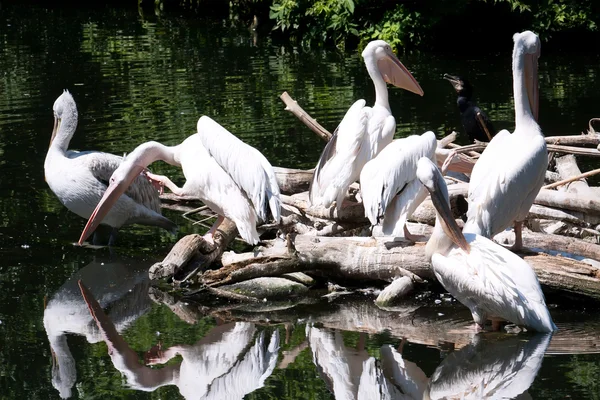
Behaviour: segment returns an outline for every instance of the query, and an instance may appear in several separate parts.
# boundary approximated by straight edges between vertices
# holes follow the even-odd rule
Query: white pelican
[[[347,112],[324,149],[315,170],[309,190],[310,204],[328,207],[336,200],[336,207],[340,209],[347,190],[350,184],[357,180],[364,165],[392,141],[396,128],[396,123],[390,108],[386,82],[423,96],[423,91],[416,80],[396,57],[389,44],[380,39],[369,43],[362,53],[369,74],[375,86],[375,106],[366,108],[364,99],[356,101]]]
[[[279,352],[279,333],[277,329],[268,337],[265,330],[258,332],[254,323],[244,322],[227,323],[213,327],[202,339],[191,345],[176,345],[163,350],[157,345],[145,354],[145,361],[152,365],[165,363],[177,355],[181,355],[181,361],[169,364],[158,369],[149,367],[140,363],[138,353],[133,350],[116,329],[111,319],[104,312],[89,290],[80,281],[79,285],[83,297],[108,349],[114,367],[124,375],[128,386],[136,390],[151,392],[162,386],[176,385],[184,399],[242,399],[245,395],[262,387],[275,368]]]
[[[433,233],[426,246],[426,253],[432,264],[435,275],[442,285],[458,300],[470,309],[476,323],[482,327],[487,319],[505,320],[538,332],[552,332],[556,329],[545,303],[545,299],[536,275],[528,263],[509,250],[482,236],[471,233],[462,233],[452,216],[445,179],[429,158],[422,158],[418,163],[417,176],[429,192],[437,213],[436,225]]]
[[[476,335],[470,344],[457,351],[453,352],[446,357],[431,376],[429,387],[422,398],[427,400],[446,399],[522,399],[531,398],[527,391],[534,381],[543,361],[545,352],[552,338],[552,334],[544,334],[538,333],[529,338],[521,335],[506,335],[500,338],[495,336],[489,338],[484,335]]]
[[[408,238],[410,241],[415,239],[406,228],[406,221],[423,200],[427,197],[427,192],[416,177],[417,164],[420,158],[425,157],[435,161],[437,142],[434,132],[428,131],[420,136],[416,135],[405,138],[395,140],[380,152],[377,156],[366,163],[360,174],[360,188],[366,215],[369,219],[372,225],[377,225],[383,216],[382,234]]]
[[[546,144],[540,128],[536,121],[538,114],[538,101],[537,62],[540,52],[540,41],[537,35],[529,31],[513,35],[514,44],[512,64],[515,117],[515,129],[512,135],[506,130],[500,131],[490,142],[475,165],[471,175],[468,195],[469,201],[468,219],[464,228],[465,232],[475,233],[491,238],[514,223],[516,237],[513,249],[522,248],[522,237],[521,233],[522,223],[543,183],[548,161]]]
[[[51,189],[63,205],[76,214],[86,219],[90,216],[106,190],[110,177],[121,163],[123,158],[108,153],[89,151],[82,152],[67,150],[70,141],[76,129],[78,116],[76,105],[71,94],[66,90],[56,100],[53,107],[54,115],[54,125],[49,148],[44,165],[45,179]],[[113,228],[109,243],[113,243],[116,237],[116,230],[122,226],[135,223],[160,227],[173,232],[178,228],[174,223],[160,214],[160,200],[156,188],[145,178],[136,173],[135,179],[126,194],[119,199],[110,212],[96,222],[94,229],[101,223]]]
[[[176,195],[196,197],[203,201],[210,209],[220,216],[205,236],[208,241],[212,241],[212,236],[226,216],[235,223],[242,238],[251,245],[259,242],[259,236],[256,230],[256,223],[267,221],[269,209],[277,224],[280,219],[280,193],[273,169],[267,159],[256,149],[244,143],[208,116],[202,116],[197,123],[197,133],[188,137],[179,145],[170,147],[154,141],[143,143],[130,153],[122,164],[110,177],[110,184],[83,231],[79,243],[81,244],[129,186],[134,178],[150,164],[155,161],[162,160],[172,165],[181,166],[186,180],[183,187],[179,188],[167,177],[146,173],[149,178],[167,187]]]

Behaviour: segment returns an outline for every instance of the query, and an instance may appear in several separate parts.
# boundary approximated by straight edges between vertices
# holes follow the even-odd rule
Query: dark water
[[[433,397],[445,393],[471,393],[472,398],[512,398],[526,391],[532,398],[600,398],[600,322],[598,311],[581,304],[561,304],[550,309],[560,330],[553,338],[486,334],[474,336],[465,308],[432,295],[388,312],[374,307],[370,298],[315,299],[311,304],[284,304],[268,310],[224,310],[222,316],[247,322],[226,323],[220,318],[206,316],[202,305],[187,303],[158,306],[151,298],[162,294],[149,287],[146,271],[155,260],[161,259],[176,239],[153,229],[134,227],[121,230],[115,254],[74,247],[85,221],[63,208],[44,182],[43,164],[52,128],[52,104],[64,89],[69,89],[77,102],[80,120],[70,148],[101,150],[120,154],[149,139],[175,145],[194,131],[198,117],[205,113],[263,152],[274,165],[305,168],[313,167],[324,144],[284,109],[278,97],[285,90],[326,127],[333,130],[350,103],[361,97],[373,101],[373,90],[359,55],[320,50],[310,52],[253,36],[247,29],[195,18],[143,15],[135,9],[47,8],[0,3],[0,256],[0,397],[5,398],[123,398],[241,398],[315,399],[330,398],[399,398],[399,388],[418,397],[426,389]],[[420,53],[400,55],[426,92],[424,98],[399,90],[391,90],[390,99],[398,125],[398,136],[433,130],[440,136],[460,126],[452,88],[440,78],[444,72],[468,75],[475,86],[480,106],[488,112],[498,128],[512,128],[510,56],[513,41],[508,37],[505,50],[474,56]],[[540,60],[540,123],[546,135],[573,134],[585,130],[589,118],[598,116],[600,55],[571,53],[566,48],[563,53],[543,54]],[[112,359],[79,294],[77,279],[85,281],[125,340],[114,337]],[[163,371],[142,366],[144,354],[160,341],[164,349],[178,345],[183,356],[170,361]],[[179,236],[196,231],[177,213],[165,209],[165,214],[181,225]],[[182,182],[181,170],[159,163],[152,169]],[[472,390],[460,385],[465,382],[489,384]],[[402,377],[420,384],[407,384]]]

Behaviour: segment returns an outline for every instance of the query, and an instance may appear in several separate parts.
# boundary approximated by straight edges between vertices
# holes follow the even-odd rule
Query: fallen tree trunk
[[[592,146],[598,146],[600,143],[600,135],[596,134],[579,134],[581,135],[559,136],[554,136],[546,137],[545,140],[547,144],[561,145],[576,146],[583,146],[587,145]]]
[[[562,157],[556,158],[555,162],[557,171],[563,181],[582,175],[582,174],[578,166],[574,155],[566,155]],[[583,197],[591,197],[593,195],[585,179],[580,179],[565,184],[559,191],[566,191],[571,193],[578,194]],[[551,187],[546,187],[544,188],[548,189]]]
[[[177,282],[182,282],[195,275],[198,271],[208,268],[210,264],[219,258],[225,249],[234,239],[237,234],[237,229],[234,223],[226,218],[214,234],[214,243],[209,243],[201,236],[196,234],[188,235],[179,240],[162,262],[157,263],[152,266],[149,271],[150,280],[155,280],[167,278],[172,278]]]
[[[313,175],[314,169],[306,170],[277,167],[273,167],[280,191],[283,194],[293,194],[301,192],[308,191],[311,180]]]

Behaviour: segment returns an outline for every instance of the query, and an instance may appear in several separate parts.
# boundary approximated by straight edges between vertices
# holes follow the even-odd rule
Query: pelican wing
[[[489,316],[495,316],[540,332],[550,332],[555,329],[544,298],[537,276],[528,263],[515,254],[483,236],[468,233],[464,235],[471,247],[471,252],[467,254],[458,248],[453,250],[445,257],[437,253],[431,258],[436,276],[443,286],[460,301],[472,310],[482,310]]]
[[[379,218],[385,214],[388,207],[399,198],[403,205],[396,206],[396,210],[406,209],[415,199],[421,188],[420,184],[410,186],[411,182],[416,180],[417,161],[422,157],[433,159],[437,144],[434,132],[427,132],[420,136],[415,135],[407,138],[395,140],[381,151],[379,155],[365,164],[360,175],[361,189],[366,215],[374,226]],[[410,193],[404,193],[408,187]]]
[[[109,153],[89,151],[83,152],[70,152],[69,158],[80,158],[84,161],[86,166],[95,178],[105,186],[108,187],[110,179],[113,173],[119,166],[124,158]],[[161,213],[160,208],[160,201],[158,193],[156,189],[147,179],[140,175],[132,183],[124,193],[137,203],[159,214]]]
[[[309,193],[311,204],[319,203],[319,198],[324,197],[322,203],[327,206],[339,197],[340,192],[344,193],[350,183],[358,177],[353,165],[356,157],[361,150],[371,108],[365,107],[366,101],[361,99],[357,101],[349,108],[344,117],[336,129],[332,137],[325,147],[318,162],[309,187]]]
[[[503,130],[494,137],[474,167],[469,186],[469,201],[468,220],[464,231],[482,234],[487,237],[491,237],[508,227],[516,220],[522,220],[526,215],[542,185],[547,164],[547,153],[545,141],[542,136],[534,136],[524,143],[522,139]]]
[[[260,221],[267,221],[267,207],[269,207],[275,220],[280,221],[280,193],[273,169],[270,163],[259,151],[240,140],[219,124],[207,116],[202,116],[198,122],[197,129],[203,145],[209,153],[245,193],[253,204]]]

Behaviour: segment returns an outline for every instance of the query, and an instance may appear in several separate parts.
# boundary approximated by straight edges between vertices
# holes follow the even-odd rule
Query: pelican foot
[[[164,187],[165,185],[163,179],[161,179],[165,177],[158,175],[154,174],[145,169],[141,174],[146,177],[146,178],[155,188],[161,195],[164,193]]]
[[[404,239],[413,243],[414,244],[418,242],[426,242],[427,240],[426,236],[420,235],[413,235],[408,229],[406,225],[404,225]]]

